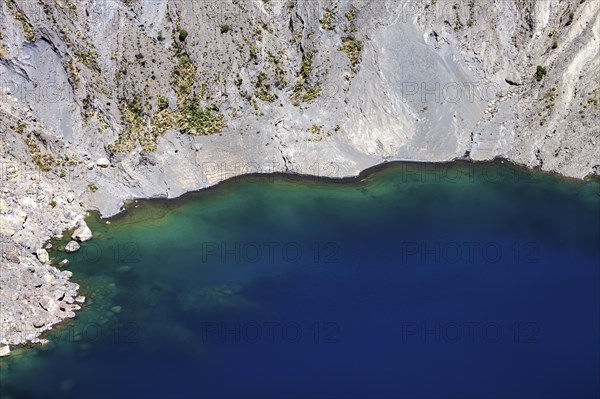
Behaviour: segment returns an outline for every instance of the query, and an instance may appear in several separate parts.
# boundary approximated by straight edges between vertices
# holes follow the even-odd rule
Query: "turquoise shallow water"
[[[89,301],[77,317],[48,335],[52,345],[20,350],[0,362],[1,397],[23,398],[192,397],[269,397],[552,398],[587,398],[600,396],[600,327],[600,184],[576,182],[507,165],[458,163],[451,165],[394,164],[351,183],[282,176],[247,177],[174,201],[141,201],[108,223],[93,216],[89,221],[96,237],[71,256],[55,251],[52,256],[71,259],[70,269]]]

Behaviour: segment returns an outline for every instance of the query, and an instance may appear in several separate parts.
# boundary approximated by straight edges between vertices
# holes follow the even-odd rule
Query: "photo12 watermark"
[[[399,244],[400,252],[400,264],[434,264],[491,265],[504,263],[521,264],[536,264],[540,262],[540,243],[530,241],[522,242],[517,241],[509,242],[487,241],[404,241]]]
[[[543,334],[540,324],[534,321],[513,321],[508,323],[504,322],[486,321],[482,322],[478,321],[403,321],[400,325],[400,343],[409,345],[421,344],[497,344],[501,343],[524,344],[537,344],[542,342]]]

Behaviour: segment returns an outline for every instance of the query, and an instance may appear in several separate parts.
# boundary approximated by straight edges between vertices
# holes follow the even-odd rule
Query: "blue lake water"
[[[0,363],[0,398],[192,398],[325,398],[594,398],[600,396],[600,185],[596,182],[578,182],[498,163],[477,165],[458,163],[450,165],[395,164],[346,183],[285,176],[246,177],[173,201],[143,201],[130,204],[127,211],[107,223],[95,216],[89,218],[96,237],[71,256],[57,250],[50,255],[71,260],[69,267],[88,301],[76,319],[65,323],[48,335],[50,345],[19,349]]]

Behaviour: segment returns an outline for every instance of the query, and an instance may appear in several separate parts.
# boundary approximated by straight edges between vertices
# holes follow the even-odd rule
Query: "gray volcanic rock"
[[[72,238],[77,241],[82,242],[89,241],[93,236],[92,232],[84,220],[80,220],[78,223],[78,227],[73,231]]]
[[[100,158],[96,161],[96,165],[102,168],[106,168],[110,166],[110,161],[106,158]]]
[[[247,172],[288,172],[334,177],[352,176],[371,166],[393,160],[450,161],[461,157],[484,161],[502,157],[524,165],[579,178],[600,173],[599,82],[600,1],[542,2],[533,0],[453,1],[250,0],[240,1],[117,0],[95,1],[14,0],[0,3],[0,161],[1,165],[0,208],[3,268],[0,278],[0,345],[34,341],[44,329],[73,314],[72,304],[60,304],[64,310],[51,314],[37,305],[49,289],[38,272],[54,269],[54,287],[75,298],[77,287],[56,269],[42,264],[35,255],[47,240],[75,227],[74,239],[85,241],[92,234],[81,223],[87,210],[96,209],[105,217],[120,212],[124,200],[147,197],[172,198]],[[222,33],[220,25],[228,24],[230,29]],[[188,34],[180,41],[180,30]]]
[[[48,263],[50,259],[49,256],[48,252],[44,249],[42,248],[43,249],[38,249],[37,254],[36,254],[39,261],[43,264]]]

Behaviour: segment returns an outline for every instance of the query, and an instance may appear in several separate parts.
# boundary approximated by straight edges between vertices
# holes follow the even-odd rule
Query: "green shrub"
[[[536,79],[538,82],[542,80],[547,73],[547,69],[544,67],[540,65],[538,65],[536,69]]]
[[[230,28],[231,27],[227,24],[223,24],[220,26],[220,30],[221,34],[225,34],[225,33],[229,32]]]
[[[179,39],[181,42],[185,41],[188,35],[188,32],[184,29],[180,29],[179,34]]]

